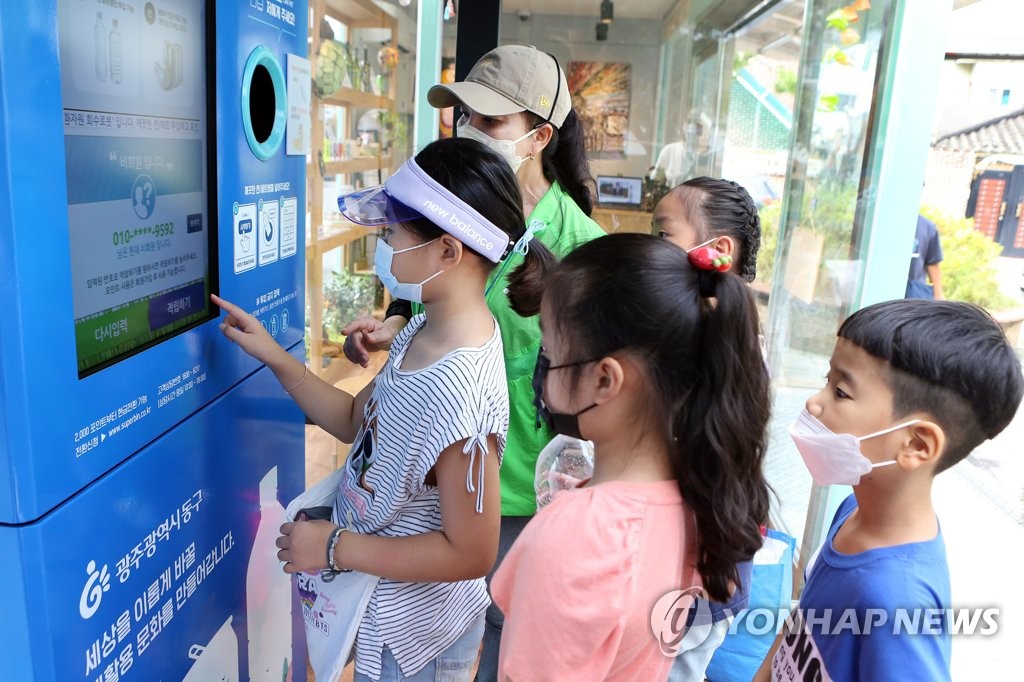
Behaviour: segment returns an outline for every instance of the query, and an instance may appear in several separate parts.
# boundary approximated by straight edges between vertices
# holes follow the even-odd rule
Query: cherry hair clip
[[[712,270],[720,272],[724,272],[728,271],[732,263],[732,259],[730,255],[722,253],[716,249],[708,246],[698,248],[688,251],[688,259],[693,266],[701,270]]]

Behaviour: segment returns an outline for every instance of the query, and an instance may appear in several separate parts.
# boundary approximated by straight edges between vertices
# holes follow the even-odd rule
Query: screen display
[[[213,140],[208,129],[207,70],[205,2],[197,0],[58,0],[61,77],[74,321],[79,376],[86,375],[211,317],[211,263],[216,263],[210,221],[212,196],[207,162]]]
[[[598,199],[599,203],[620,205],[639,206],[642,200],[642,178],[597,176]]]

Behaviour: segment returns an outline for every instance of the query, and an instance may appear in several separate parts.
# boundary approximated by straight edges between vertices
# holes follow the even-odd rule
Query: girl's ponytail
[[[534,238],[528,244],[523,263],[512,272],[508,281],[508,296],[511,307],[519,316],[528,317],[539,313],[545,284],[550,272],[557,264],[557,260],[553,253],[538,239]]]
[[[759,344],[756,308],[748,286],[736,275],[700,269],[690,262],[686,252],[667,240],[644,234],[615,234],[595,239],[570,252],[544,281],[546,324],[556,335],[572,340],[572,360],[625,352],[645,369],[642,383],[648,395],[637,407],[636,418],[652,431],[662,435],[683,498],[695,516],[700,552],[696,562],[708,594],[718,602],[728,601],[730,580],[738,582],[737,563],[750,560],[761,545],[760,527],[768,518],[768,490],[761,467],[765,455],[770,404],[770,383]]]
[[[768,488],[762,469],[767,443],[767,429],[770,413],[770,381],[760,348],[756,307],[748,287],[738,276],[703,270],[697,272],[700,319],[695,348],[690,351],[697,357],[695,381],[681,403],[676,406],[672,424],[676,455],[673,463],[682,494],[694,511],[701,549],[697,564],[710,598],[725,602],[729,596],[729,581],[738,581],[737,563],[751,559],[762,543],[760,526],[767,522],[769,505]]]

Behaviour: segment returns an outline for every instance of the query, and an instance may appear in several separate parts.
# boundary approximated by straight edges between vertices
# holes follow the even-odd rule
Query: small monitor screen
[[[598,176],[596,181],[598,190],[598,202],[603,205],[611,205],[637,207],[641,206],[642,196],[642,178],[636,177],[604,176]]]
[[[207,88],[206,6],[205,0],[120,0],[113,2],[58,0],[61,79],[74,323],[79,377],[85,376],[211,317],[215,232],[211,225],[211,195],[208,160],[212,144]]]

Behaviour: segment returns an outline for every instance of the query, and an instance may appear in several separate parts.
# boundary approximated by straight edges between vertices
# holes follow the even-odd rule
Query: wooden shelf
[[[307,255],[312,256],[318,253],[322,254],[352,242],[362,237],[372,234],[376,231],[373,227],[359,225],[343,220],[325,223],[321,227],[317,240],[307,240]]]
[[[593,210],[591,218],[608,233],[627,232],[650,234],[652,230],[653,213],[626,209],[617,209],[598,207]]]
[[[321,97],[322,101],[328,105],[366,109],[383,109],[392,110],[396,107],[394,100],[389,97],[346,87],[342,87],[329,95]]]
[[[343,356],[329,357],[339,350],[325,345],[322,335],[325,306],[322,294],[324,287],[323,255],[341,248],[344,253],[352,242],[375,232],[375,228],[357,225],[343,219],[324,220],[325,206],[336,206],[337,196],[325,196],[325,177],[391,169],[394,160],[391,155],[380,155],[320,163],[320,152],[312,155],[313,162],[307,165],[308,187],[306,211],[310,217],[306,232],[306,286],[309,315],[309,364],[311,372],[333,383],[357,378],[367,380],[373,376],[362,377],[366,370],[350,363]],[[351,88],[340,88],[326,97],[320,97],[314,89],[311,100],[312,116],[311,136],[316,150],[325,138],[350,137],[354,132],[361,110],[379,109],[395,112],[397,99],[397,78],[387,78],[388,91],[380,95]],[[358,29],[388,29],[391,35],[390,46],[397,49],[397,16],[369,0],[310,0],[309,7],[312,17],[312,26],[319,27],[326,16],[338,20],[347,27],[348,41],[364,50],[376,45],[379,38],[359,40]],[[309,56],[315,79],[317,59],[321,43],[319,31],[315,29],[310,35]],[[333,118],[339,127],[333,135],[325,136],[324,120]],[[332,116],[324,117],[325,107],[333,107]]]
[[[327,162],[324,164],[325,172],[325,177],[329,177],[337,175],[371,171],[376,171],[382,169],[390,168],[392,164],[392,158],[389,156],[384,157],[374,156],[372,157],[362,157],[351,159]]]

